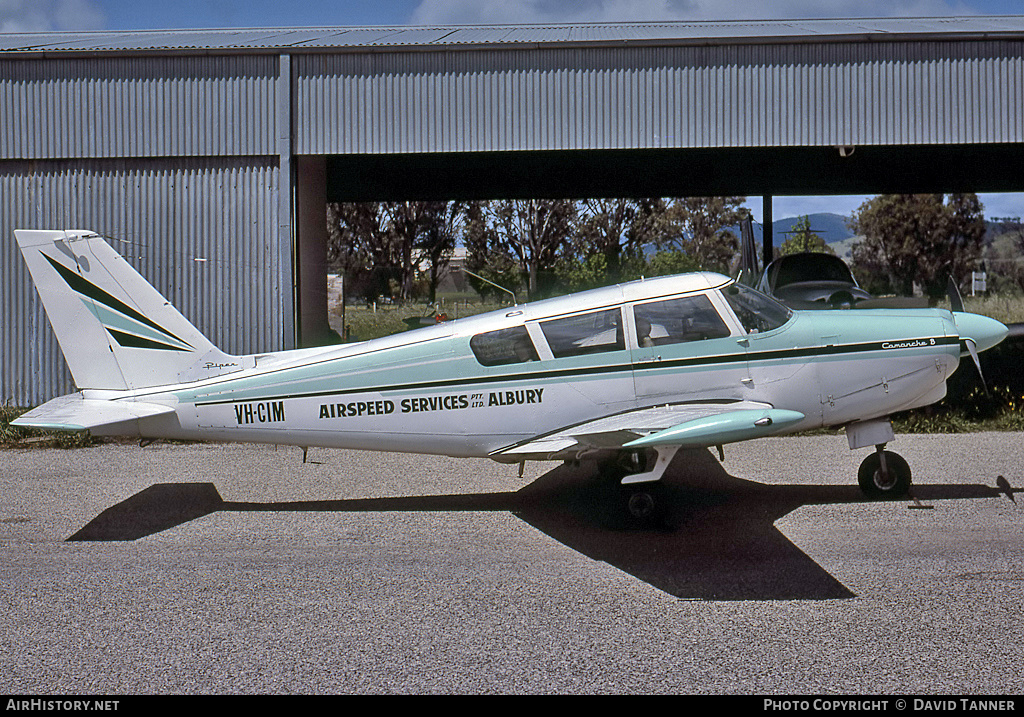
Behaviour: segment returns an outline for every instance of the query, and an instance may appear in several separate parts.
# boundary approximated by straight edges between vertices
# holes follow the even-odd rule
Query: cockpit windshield
[[[734,283],[721,290],[723,295],[743,326],[747,333],[759,333],[773,330],[785,324],[792,317],[792,311],[781,303],[755,290],[740,284]]]

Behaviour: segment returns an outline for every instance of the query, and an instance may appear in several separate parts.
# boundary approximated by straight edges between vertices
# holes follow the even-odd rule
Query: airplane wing
[[[562,460],[593,450],[666,446],[696,448],[713,446],[771,435],[804,419],[804,413],[774,408],[770,404],[748,401],[727,401],[662,405],[615,414],[530,439],[491,453],[491,458],[508,461],[531,460]]]
[[[99,400],[85,398],[80,392],[59,397],[29,411],[10,423],[15,426],[30,428],[69,430],[95,429],[105,426],[167,413],[171,413],[175,410],[170,406],[139,402]]]

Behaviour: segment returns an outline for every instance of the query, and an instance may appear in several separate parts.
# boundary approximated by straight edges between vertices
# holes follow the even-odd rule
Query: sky
[[[303,0],[294,3],[271,0],[0,0],[0,32],[27,32],[267,27],[310,27],[366,25],[420,25],[613,22],[624,21],[798,19],[817,18],[965,16],[970,15],[1024,15],[1024,0],[473,0]],[[848,217],[868,196],[774,197],[772,206],[775,219],[827,211]],[[1024,216],[1024,194],[981,194],[986,216]],[[747,202],[758,219],[761,212],[761,198],[752,196]]]
[[[475,24],[642,21],[653,20],[703,20],[990,15],[1024,14],[1024,0],[513,0],[304,0],[295,3],[278,0],[175,0],[171,2],[152,0],[0,0],[0,32],[172,29],[246,27],[289,27],[374,25]]]

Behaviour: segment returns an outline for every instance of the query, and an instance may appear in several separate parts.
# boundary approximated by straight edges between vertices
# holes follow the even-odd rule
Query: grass
[[[1024,431],[1024,397],[1020,390],[1014,391],[1010,387],[1001,385],[991,387],[987,393],[978,384],[965,389],[964,379],[960,376],[959,383],[952,385],[946,398],[935,404],[898,415],[893,418],[894,430],[900,433],[960,433],[982,431],[1002,431],[1013,432]]]
[[[450,319],[462,318],[498,309],[507,305],[492,301],[488,302],[459,300],[455,302],[449,300],[435,304],[413,304],[401,305],[389,304],[346,306],[345,321],[350,330],[349,341],[362,341],[390,335],[408,330],[415,325],[428,325],[434,322],[436,314],[444,314]],[[329,307],[328,318],[331,327],[342,336],[342,321],[340,305]],[[426,324],[419,324],[418,320],[426,320]]]
[[[993,318],[1005,323],[1024,323],[1024,296],[1016,295],[991,295],[982,297],[973,297],[967,296],[963,298],[965,311],[979,314]],[[949,309],[949,301],[943,301],[938,304],[939,308]]]
[[[67,431],[31,429],[13,426],[9,423],[30,409],[20,407],[0,406],[0,447],[5,448],[34,447],[57,448],[76,448],[94,445],[100,442],[87,431]]]

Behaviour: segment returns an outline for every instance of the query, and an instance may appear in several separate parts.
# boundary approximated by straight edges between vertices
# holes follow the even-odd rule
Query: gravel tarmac
[[[598,481],[586,465],[528,464],[525,472],[485,460],[311,449],[304,464],[301,449],[215,444],[137,446],[111,443],[78,450],[0,449],[0,692],[10,694],[187,694],[368,693],[896,695],[1024,694],[1022,597],[1024,593],[1024,495],[1024,442],[1020,433],[900,436],[889,447],[905,456],[915,473],[912,499],[867,501],[856,488],[856,469],[868,450],[850,451],[842,435],[763,440],[726,447],[724,464],[706,450],[678,455],[658,497],[665,511],[657,525],[639,527],[625,518],[619,489]]]

